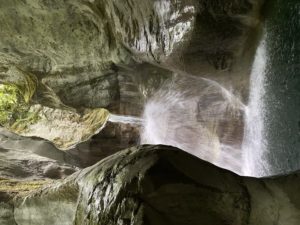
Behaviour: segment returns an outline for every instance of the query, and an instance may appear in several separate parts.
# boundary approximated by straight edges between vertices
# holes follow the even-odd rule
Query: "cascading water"
[[[244,165],[243,168],[243,174],[251,176],[263,176],[269,174],[268,164],[264,154],[266,150],[266,139],[264,136],[264,120],[263,116],[264,106],[264,100],[265,88],[266,58],[266,47],[265,38],[263,38],[257,50],[251,73],[250,80],[250,87],[249,102],[245,109],[245,126],[244,139],[242,147]]]
[[[125,115],[127,116],[122,115],[110,114],[108,120],[109,121],[113,123],[120,123],[127,124],[138,125],[142,125],[143,123],[143,119],[139,118],[140,117],[129,116]]]
[[[162,144],[174,146],[184,150],[198,157],[222,167],[243,175],[254,176],[262,176],[267,174],[268,168],[264,155],[265,146],[263,133],[264,133],[263,115],[264,105],[263,99],[264,91],[264,74],[266,63],[266,51],[265,43],[263,40],[259,46],[256,55],[251,74],[249,103],[246,107],[239,99],[215,81],[199,77],[191,76],[184,74],[178,74],[164,84],[160,88],[145,105],[144,113],[142,118],[111,114],[109,118],[110,122],[127,124],[131,124],[137,126],[142,126],[141,137],[141,144]]]
[[[247,106],[242,103],[239,99],[222,86],[216,82],[208,79],[182,74],[178,74],[166,81],[145,105],[143,118],[111,114],[109,118],[109,122],[128,124],[142,127],[141,136],[141,144],[162,144],[175,146],[205,160],[242,175],[253,176],[260,176],[269,175],[268,164],[264,154],[266,150],[266,146],[264,134],[264,101],[263,97],[265,92],[266,48],[265,39],[264,37],[257,50],[250,77],[250,86],[249,101]]]
[[[224,88],[214,81],[202,78],[184,75],[177,75],[170,81],[161,87],[159,91],[149,100],[145,107],[143,118],[144,118],[144,125],[141,134],[141,144],[162,144],[175,146],[221,167],[226,168],[241,174],[242,158],[241,151],[241,147],[243,135],[243,122],[244,106],[241,101]]]

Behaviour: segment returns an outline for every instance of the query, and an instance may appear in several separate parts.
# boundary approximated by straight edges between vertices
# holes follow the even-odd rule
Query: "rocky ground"
[[[175,148],[166,146],[152,146],[148,145],[126,149],[109,157],[90,167],[78,172],[63,180],[47,185],[42,188],[23,195],[18,195],[13,199],[2,199],[0,221],[6,225],[41,225],[79,225],[98,224],[117,225],[121,224],[140,225],[144,224],[151,225],[200,225],[222,225],[226,224],[237,225],[277,224],[284,225],[297,225],[300,221],[300,200],[296,197],[299,186],[300,175],[297,173],[286,176],[260,179],[255,178],[241,177],[231,172],[224,170]],[[27,185],[39,186],[40,183]]]

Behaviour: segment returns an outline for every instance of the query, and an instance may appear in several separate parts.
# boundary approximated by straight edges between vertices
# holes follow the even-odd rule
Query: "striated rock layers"
[[[166,146],[154,146],[146,145],[125,150],[109,157],[92,166],[72,175],[66,179],[46,187],[38,191],[16,198],[13,202],[3,201],[0,206],[6,209],[6,220],[5,225],[13,225],[15,220],[18,225],[114,225],[200,225],[269,225],[273,224],[286,225],[298,225],[300,221],[300,201],[296,194],[299,189],[300,177],[297,173],[286,176],[260,179],[241,177],[233,173],[216,167],[178,149]],[[1,213],[0,222],[5,217]]]
[[[101,129],[107,118],[107,110],[114,113],[140,115],[145,101],[164,79],[171,77],[174,71],[184,71],[189,74],[208,77],[221,82],[227,87],[233,86],[240,95],[247,96],[249,70],[256,45],[256,38],[259,34],[260,22],[260,10],[264,0],[232,0],[224,2],[217,0],[185,0],[181,1],[169,0],[128,0],[124,1],[108,0],[80,0],[76,1],[21,0],[8,1],[0,0],[0,84],[0,95],[15,95],[13,102],[0,103],[1,110],[8,110],[9,114],[0,119],[0,124],[10,130],[23,136],[36,136],[52,141],[59,149],[67,149],[89,138]],[[71,135],[68,126],[76,126],[75,135]]]

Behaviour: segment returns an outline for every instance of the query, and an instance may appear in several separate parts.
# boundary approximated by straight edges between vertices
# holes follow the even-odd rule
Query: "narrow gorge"
[[[0,225],[275,225],[300,225],[300,89],[300,0],[43,0],[0,0]]]

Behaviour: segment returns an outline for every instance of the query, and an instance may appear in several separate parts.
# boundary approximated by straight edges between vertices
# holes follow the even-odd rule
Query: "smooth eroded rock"
[[[257,225],[261,224],[268,225],[278,224],[283,225],[298,225],[300,221],[300,200],[297,196],[297,190],[299,190],[300,176],[296,174],[281,177],[261,179],[242,177],[203,161],[176,148],[165,146],[147,146],[135,147],[119,152],[82,171],[72,175],[65,180],[41,190],[15,202],[14,217],[19,225],[35,225],[39,224],[50,225],[97,225],[183,225],[228,225]]]

